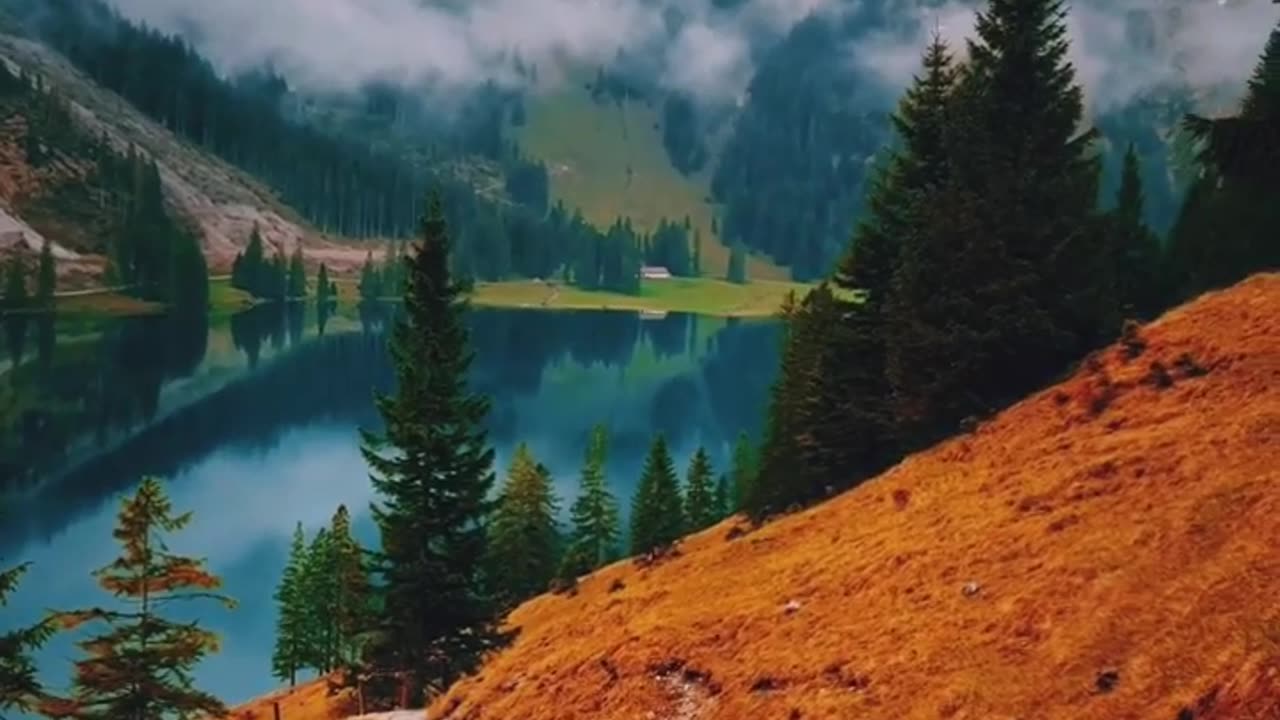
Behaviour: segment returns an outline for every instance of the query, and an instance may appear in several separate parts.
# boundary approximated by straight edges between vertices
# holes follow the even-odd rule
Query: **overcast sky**
[[[751,42],[769,42],[811,12],[832,12],[849,0],[745,0],[733,14],[714,10],[708,0],[472,0],[452,3],[452,10],[414,0],[108,0],[127,16],[189,37],[225,71],[235,71],[270,61],[297,86],[315,90],[350,90],[371,79],[414,81],[430,78],[451,87],[466,87],[488,79],[505,79],[497,56],[512,48],[539,67],[540,80],[553,86],[566,68],[608,61],[621,47],[641,51],[653,60],[664,86],[688,90],[709,101],[731,100],[741,93],[751,76]],[[1225,86],[1239,90],[1280,15],[1280,8],[1267,0],[1077,0],[1070,15],[1073,55],[1092,106],[1109,107],[1167,83],[1188,83],[1200,90]],[[896,15],[918,19],[917,32],[879,32],[849,47],[848,61],[877,73],[891,88],[905,85],[917,68],[922,47],[936,25],[959,51],[972,26],[974,3],[952,0],[928,9],[916,0],[885,0],[896,5]],[[1131,12],[1154,10],[1148,33],[1156,42],[1154,47],[1135,49]],[[666,29],[672,12],[685,16],[681,31],[672,39]]]

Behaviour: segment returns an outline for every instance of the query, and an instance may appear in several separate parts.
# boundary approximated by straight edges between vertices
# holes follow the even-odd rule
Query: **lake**
[[[315,308],[262,306],[228,319],[141,318],[104,324],[55,324],[48,320],[5,318],[0,371],[0,496],[6,514],[0,521],[0,566],[30,560],[32,568],[0,619],[0,630],[37,620],[46,608],[69,609],[108,602],[89,574],[117,555],[111,533],[120,498],[144,474],[164,476],[176,510],[196,513],[192,526],[172,539],[173,550],[205,557],[241,606],[233,612],[199,602],[186,612],[223,636],[223,649],[199,666],[198,684],[233,705],[274,688],[269,665],[276,611],[272,598],[296,521],[312,531],[326,523],[340,502],[351,508],[357,535],[368,544],[376,538],[367,510],[373,495],[358,447],[358,428],[379,428],[372,393],[395,385],[385,346],[392,309],[317,315]],[[719,474],[740,431],[758,438],[769,386],[777,369],[777,323],[670,314],[652,318],[629,312],[552,312],[532,310],[474,310],[471,315],[474,387],[493,398],[488,425],[501,479],[515,446],[522,441],[553,472],[563,514],[572,501],[590,427],[602,422],[610,429],[609,482],[625,513],[650,441],[656,432],[664,433],[682,473],[696,447],[706,446]],[[63,635],[38,655],[44,679],[56,692],[66,690],[77,648]]]

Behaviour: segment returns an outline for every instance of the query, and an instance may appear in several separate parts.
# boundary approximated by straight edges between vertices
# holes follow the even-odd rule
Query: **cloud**
[[[1218,107],[1238,99],[1244,84],[1280,14],[1275,4],[1261,0],[1079,0],[1072,5],[1067,19],[1072,61],[1091,108],[1099,113],[1114,109],[1144,95],[1172,87],[1192,87],[1202,104]],[[856,65],[870,71],[891,89],[905,87],[920,67],[920,56],[935,27],[940,27],[944,37],[959,57],[964,55],[963,39],[972,35],[977,3],[951,0],[930,7],[919,1],[900,9],[907,19],[895,28],[875,31],[849,49]]]
[[[620,50],[658,54],[645,60],[675,87],[706,95],[736,96],[749,80],[752,42],[764,35],[778,36],[808,14],[848,0],[743,0],[733,11],[719,9],[709,0],[479,0],[430,3],[418,0],[109,0],[124,16],[188,38],[224,72],[233,73],[270,63],[300,89],[319,91],[353,90],[374,79],[411,85],[427,82],[444,89],[473,86],[487,80],[513,82],[507,58],[515,51],[524,61],[537,63],[541,80],[563,78],[567,69],[609,62]],[[684,18],[673,33],[672,15]]]

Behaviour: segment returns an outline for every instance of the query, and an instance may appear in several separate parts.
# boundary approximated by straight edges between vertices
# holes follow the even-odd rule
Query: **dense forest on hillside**
[[[996,1],[981,15],[964,64],[938,39],[926,50],[922,69],[892,118],[899,145],[875,178],[863,217],[830,282],[789,304],[780,376],[773,390],[759,479],[745,506],[758,518],[814,502],[872,476],[899,458],[976,424],[1061,373],[1118,335],[1135,358],[1144,348],[1137,324],[1198,293],[1237,282],[1252,272],[1280,267],[1280,212],[1273,200],[1280,189],[1280,27],[1272,33],[1237,116],[1214,119],[1186,116],[1181,123],[1200,148],[1196,180],[1166,247],[1148,225],[1139,148],[1127,145],[1113,198],[1099,202],[1102,163],[1093,148],[1101,139],[1096,129],[1080,133],[1084,96],[1068,60],[1062,0],[1026,0],[1017,7]],[[1152,364],[1148,381],[1158,389],[1207,371],[1186,356],[1174,367]],[[1087,411],[1098,415],[1109,403],[1108,377]]]
[[[68,103],[43,85],[40,78],[17,75],[6,65],[0,65],[0,122],[7,140],[19,146],[27,173],[14,176],[21,188],[14,200],[15,209],[59,241],[80,249],[108,256],[108,283],[131,286],[131,292],[145,299],[171,302],[183,309],[202,310],[207,304],[206,266],[193,231],[165,207],[156,163],[131,148],[126,154],[118,151],[101,138],[92,136],[77,124]],[[5,291],[5,304],[14,305],[23,289],[16,285],[49,285],[25,259],[14,256],[9,274],[12,279]]]
[[[814,16],[797,25],[782,43],[767,53],[749,87],[747,101],[715,168],[712,188],[715,199],[723,205],[721,224],[726,243],[741,242],[791,268],[796,279],[809,280],[825,276],[846,246],[856,218],[861,215],[869,178],[874,174],[874,157],[886,143],[895,142],[886,116],[893,103],[881,80],[848,60],[848,45],[873,31],[900,26],[903,21],[887,3],[864,3],[840,18]],[[1120,183],[1123,155],[1133,143],[1141,161],[1147,201],[1143,217],[1154,230],[1164,234],[1173,223],[1184,187],[1170,170],[1171,136],[1182,113],[1191,110],[1189,92],[1169,88],[1105,111],[1092,119],[1106,141],[1097,146],[1105,161],[1099,197],[1105,206],[1112,201]],[[1144,13],[1127,15],[1125,32],[1134,35]],[[696,153],[696,147],[682,139],[682,153]],[[687,130],[663,128],[672,136],[683,138]],[[687,122],[681,112],[675,119]]]
[[[480,88],[462,111],[464,135],[448,152],[433,145],[426,160],[393,149],[389,134],[407,111],[406,94],[386,89],[368,94],[363,112],[346,115],[345,126],[360,120],[378,127],[377,142],[330,131],[301,119],[310,116],[287,101],[289,89],[283,78],[261,71],[228,80],[182,40],[133,25],[98,0],[5,0],[10,10],[25,20],[30,31],[61,52],[100,85],[119,93],[163,126],[271,184],[283,200],[323,230],[356,237],[404,237],[413,234],[427,187],[441,191],[454,233],[456,270],[481,280],[550,276],[560,270],[573,283],[633,293],[646,242],[623,218],[612,228],[599,230],[562,208],[550,208],[546,167],[522,157],[500,134],[505,120],[519,98],[491,87]],[[480,189],[451,170],[467,164],[468,152],[503,169],[496,188]]]

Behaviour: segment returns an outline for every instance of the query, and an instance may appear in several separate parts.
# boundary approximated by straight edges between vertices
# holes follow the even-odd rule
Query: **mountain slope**
[[[521,150],[547,164],[553,199],[564,201],[567,206],[580,208],[588,221],[605,228],[617,217],[631,217],[640,229],[653,230],[662,219],[679,221],[687,215],[703,237],[703,272],[710,277],[725,277],[730,251],[719,234],[711,232],[715,206],[711,204],[708,170],[692,176],[682,175],[672,164],[663,145],[660,115],[648,103],[634,99],[596,102],[586,90],[573,86],[555,92],[535,95],[528,100],[527,123],[512,130]],[[748,276],[754,279],[790,280],[789,272],[757,254],[748,257]]]
[[[585,579],[574,596],[542,596],[520,607],[509,620],[521,633],[515,644],[437,702],[430,716],[459,719],[693,718],[1275,718],[1280,703],[1280,500],[1280,276],[1272,273],[1203,297],[1143,329],[1136,358],[1120,345],[1105,350],[1061,384],[1031,397],[969,434],[917,455],[855,491],[731,540],[729,522],[686,540],[678,556],[646,569],[622,562]]]
[[[59,54],[38,43],[10,34],[0,34],[0,58],[26,73],[40,76],[47,90],[69,101],[80,127],[90,135],[104,138],[119,152],[126,153],[131,146],[158,160],[166,202],[201,229],[205,252],[213,272],[226,272],[236,252],[245,244],[252,228],[257,223],[267,243],[288,251],[299,241],[309,246],[309,258],[328,261],[331,267],[353,267],[364,260],[364,250],[341,247],[317,234],[274,197],[272,191],[253,178],[184,141],[142,114],[126,101],[94,84]],[[22,164],[11,152],[6,158],[6,176],[22,175]],[[74,238],[54,234],[49,238],[71,252],[77,251]]]

